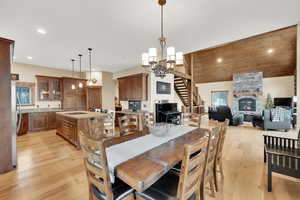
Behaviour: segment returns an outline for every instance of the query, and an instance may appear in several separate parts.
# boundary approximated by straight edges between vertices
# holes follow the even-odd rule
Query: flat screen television
[[[171,84],[166,82],[157,81],[157,86],[156,91],[157,89],[157,94],[171,94]]]
[[[292,107],[292,98],[290,97],[288,98],[274,98],[274,106],[288,107]]]

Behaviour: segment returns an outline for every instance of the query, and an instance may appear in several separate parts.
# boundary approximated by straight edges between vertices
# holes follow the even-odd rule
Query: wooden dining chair
[[[114,136],[115,132],[114,127],[114,121],[109,114],[103,114],[103,115],[87,119],[81,120],[80,121],[80,130],[84,132],[84,133],[88,133],[88,135],[94,138],[110,137]]]
[[[80,140],[81,148],[83,152],[84,156],[84,163],[87,175],[88,182],[89,186],[89,200],[107,200],[132,199],[134,198],[134,194],[132,189],[127,185],[119,180],[115,180],[114,184],[111,183],[110,178],[107,160],[106,153],[104,145],[104,139],[99,137],[96,139],[88,135],[81,132],[79,136],[80,136]]]
[[[144,126],[145,126],[149,128],[150,127],[154,125],[155,124],[154,113],[152,112],[145,112],[143,116],[144,124],[143,122]]]
[[[130,134],[138,131],[138,117],[139,116],[135,115],[128,114],[118,118],[119,123],[120,133],[121,136]]]
[[[174,199],[185,200],[189,200],[200,199],[200,185],[203,178],[206,166],[207,155],[208,149],[209,137],[205,136],[199,140],[194,142],[195,143],[185,145],[184,150],[182,162],[182,166],[180,176],[170,171],[150,187],[150,188],[143,192],[136,192],[137,199],[154,200],[169,200]]]
[[[219,122],[219,125],[211,130],[209,135],[210,135],[209,145],[208,152],[206,167],[206,170],[204,178],[201,184],[201,190],[200,188],[202,199],[206,198],[205,197],[205,187],[209,182],[210,189],[214,198],[215,194],[215,187],[216,185],[214,177],[214,172],[215,156],[216,158],[218,144],[222,125]]]
[[[219,188],[218,185],[217,177],[218,167],[220,172],[223,179],[224,176],[222,160],[222,154],[225,140],[228,127],[229,123],[229,121],[227,118],[223,124],[222,123],[219,139],[216,156],[215,155],[214,172],[214,177],[216,186],[216,190],[217,192]]]
[[[182,124],[185,125],[197,127],[200,127],[201,123],[201,115],[196,113],[182,113]]]

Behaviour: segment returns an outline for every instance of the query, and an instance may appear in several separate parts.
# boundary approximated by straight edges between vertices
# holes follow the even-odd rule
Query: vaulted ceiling
[[[190,59],[193,66],[193,73],[195,83],[202,83],[224,81],[231,81],[234,74],[254,72],[263,72],[263,77],[273,77],[293,75],[296,68],[296,52],[297,48],[296,44],[297,38],[297,26],[291,26],[286,28],[262,34],[241,40],[236,41],[215,47],[202,50],[191,53],[186,57]]]
[[[0,36],[16,40],[15,52],[16,62],[26,63],[66,69],[71,69],[70,59],[74,57],[79,53],[83,53],[83,64],[86,69],[88,65],[87,54],[87,47],[93,47],[93,69],[98,70],[115,71],[130,67],[139,65],[141,53],[154,46],[158,47],[158,40],[160,28],[159,8],[156,0],[35,0],[0,0]],[[187,0],[168,0],[165,10],[165,16],[166,20],[165,27],[169,45],[174,46],[179,50],[186,53],[240,39],[295,24],[300,20],[300,0],[294,0],[285,1],[279,0]],[[35,32],[39,27],[46,30],[48,34],[42,35]],[[28,60],[29,55],[32,59]]]

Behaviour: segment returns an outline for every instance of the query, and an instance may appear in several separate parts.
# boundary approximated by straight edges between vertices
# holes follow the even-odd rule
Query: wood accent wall
[[[224,81],[231,81],[233,74],[240,73],[259,72],[263,72],[264,77],[273,77],[293,75],[296,68],[296,50],[297,30],[297,26],[295,25],[281,29],[233,42],[187,54],[184,56],[188,59],[191,54],[193,57],[193,77],[195,83],[202,83]],[[272,53],[267,52],[269,49],[273,49]],[[223,62],[218,62],[219,57]]]
[[[0,174],[9,171],[13,169],[12,162],[12,128],[11,93],[11,77],[10,73],[11,73],[10,65],[11,61],[11,46],[14,42],[0,37],[0,92],[1,96],[0,105],[1,118],[0,123]]]

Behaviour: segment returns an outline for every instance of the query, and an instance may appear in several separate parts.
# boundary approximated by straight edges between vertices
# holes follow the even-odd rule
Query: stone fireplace
[[[263,73],[261,72],[255,72],[253,73],[239,74],[235,74],[233,77],[234,84],[233,87],[233,100],[234,110],[245,114],[262,112],[263,105],[262,107],[263,100],[262,102],[263,96]]]

